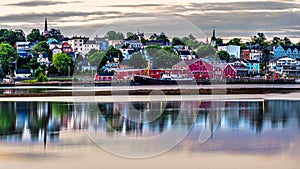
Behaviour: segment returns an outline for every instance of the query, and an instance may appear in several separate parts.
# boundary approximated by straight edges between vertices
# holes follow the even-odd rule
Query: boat
[[[134,81],[140,85],[173,85],[190,84],[196,84],[196,82],[194,78],[187,77],[183,77],[179,76],[178,77],[169,75],[164,75],[160,78],[155,78],[145,75],[135,75],[134,77]]]

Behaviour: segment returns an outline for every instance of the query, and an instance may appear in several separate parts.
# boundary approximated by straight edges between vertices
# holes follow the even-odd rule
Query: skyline
[[[216,36],[227,40],[234,37],[239,37],[246,39],[257,34],[259,32],[263,32],[268,39],[274,36],[284,37],[288,37],[295,43],[299,42],[300,36],[300,0],[289,1],[285,0],[259,1],[247,0],[226,0],[222,1],[218,0],[209,1],[207,0],[199,2],[195,0],[188,0],[183,2],[176,0],[152,0],[151,2],[144,0],[135,3],[128,1],[112,0],[108,1],[86,0],[85,1],[79,0],[70,1],[60,0],[15,0],[12,2],[0,2],[0,9],[2,12],[0,15],[0,28],[15,29],[19,28],[24,30],[26,34],[33,28],[37,28],[42,31],[44,27],[44,18],[48,17],[48,24],[49,28],[59,28],[65,36],[81,35],[84,36],[93,36],[97,34],[102,36],[108,31],[113,28],[125,34],[128,31],[135,32],[139,29],[141,32],[150,33],[156,33],[165,32],[167,36],[187,36],[189,32],[196,36],[198,39],[205,40],[207,36],[210,38],[212,34],[212,28],[216,26]]]

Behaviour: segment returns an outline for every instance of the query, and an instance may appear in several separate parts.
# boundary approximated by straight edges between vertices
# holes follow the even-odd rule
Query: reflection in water
[[[197,113],[197,118],[195,122],[190,118],[182,118],[179,122],[179,128],[188,128],[194,125],[194,131],[198,128],[207,128],[210,132],[209,137],[213,138],[210,144],[212,144],[217,140],[227,139],[224,134],[232,132],[237,140],[248,137],[250,141],[254,142],[272,133],[275,136],[271,139],[281,139],[281,134],[287,139],[293,135],[299,135],[300,127],[300,101],[276,101],[254,102],[228,102],[221,104],[214,102],[207,101],[205,102],[144,102],[122,103],[99,103],[96,108],[87,103],[66,103],[44,102],[0,102],[0,142],[7,143],[22,143],[27,144],[44,143],[45,147],[47,142],[58,143],[61,130],[74,130],[79,131],[87,129],[91,129],[97,132],[104,132],[111,136],[120,135],[131,137],[146,137],[158,135],[166,131],[171,128],[176,120],[181,109],[185,109],[184,113],[190,114]],[[194,138],[197,138],[200,133],[198,132]],[[211,129],[217,128],[216,133]]]

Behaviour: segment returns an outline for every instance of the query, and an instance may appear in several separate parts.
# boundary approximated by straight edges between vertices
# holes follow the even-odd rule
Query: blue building
[[[274,57],[276,58],[280,58],[284,56],[286,56],[292,58],[300,58],[300,46],[283,46],[279,45],[279,47],[278,45],[274,52]]]

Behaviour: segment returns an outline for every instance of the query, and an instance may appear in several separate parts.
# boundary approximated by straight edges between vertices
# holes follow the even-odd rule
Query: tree
[[[284,38],[283,40],[285,45],[288,46],[292,45],[292,43],[289,38],[285,37]]]
[[[37,79],[36,77],[37,82],[44,82],[48,81],[47,75],[46,77],[43,73],[40,73],[37,77]]]
[[[147,61],[145,57],[140,53],[142,52],[135,52],[131,57],[129,60],[129,65],[133,67],[134,68],[138,69],[142,69],[147,67]]]
[[[109,57],[104,53],[106,52],[102,52],[98,51],[94,53],[90,56],[89,57],[89,61],[90,65],[95,66],[99,67],[97,68],[100,69],[107,63],[108,60],[109,62]]]
[[[111,44],[111,46],[109,46],[105,52],[105,55],[108,56],[122,56],[122,52],[118,49],[114,48]]]
[[[139,36],[135,34],[132,35],[127,37],[127,40],[134,40],[138,41],[139,40]]]
[[[176,37],[175,36],[172,40],[173,44],[173,46],[180,45],[185,45],[181,40],[180,38]]]
[[[229,41],[227,44],[228,45],[233,45],[240,46],[241,44],[241,39],[239,38],[234,38],[230,40]]]
[[[216,45],[220,45],[223,44],[223,39],[221,38],[216,38]]]
[[[28,65],[31,69],[36,70],[40,65],[40,63],[36,60],[38,59],[34,57],[32,58],[31,58],[28,64]]]
[[[230,54],[228,52],[224,51],[219,51],[217,54],[221,61],[222,60],[226,60],[226,62],[229,62],[231,58],[230,59]]]
[[[5,75],[1,66],[0,67],[0,78],[6,77],[5,76]]]
[[[127,32],[126,36],[127,38],[133,35],[133,33],[131,32]]]
[[[22,29],[19,29],[15,30],[16,41],[18,42],[22,42],[26,41],[25,34]]]
[[[15,59],[17,56],[17,52],[10,44],[6,43],[0,43],[0,64],[2,68],[4,73],[7,74],[9,73],[9,68],[14,58]]]
[[[3,42],[9,43],[9,44],[13,46],[15,44],[16,40],[16,33],[14,31],[5,29],[1,29],[0,32],[0,43]]]
[[[146,47],[145,50],[147,54],[151,57],[156,57],[158,54],[158,50],[162,48],[158,45],[150,45]]]
[[[73,65],[71,65],[72,61],[71,56],[67,55],[69,54],[63,53],[58,53],[56,54],[55,54],[53,58],[53,62],[52,64],[64,75],[68,75],[69,68]]]
[[[41,73],[44,74],[44,70],[42,68],[38,68],[34,73],[34,77],[37,78]]]
[[[196,53],[198,57],[214,56],[215,56],[216,52],[213,46],[211,45],[202,45],[197,49]]]
[[[172,68],[172,66],[181,61],[181,60],[178,55],[171,52],[168,49],[164,48],[166,49],[162,48],[164,49],[160,49],[156,52],[158,53],[153,59],[153,67],[156,68]]]
[[[107,31],[106,37],[110,40],[120,40],[124,39],[124,35],[122,33],[113,31],[109,31],[108,33]]]
[[[32,29],[31,31],[27,36],[27,41],[34,42],[40,41],[44,39],[43,38],[40,33],[40,30],[38,29]]]
[[[189,39],[195,41],[197,39],[191,34],[189,34],[188,37]]]
[[[44,54],[46,53],[48,57],[52,57],[52,51],[48,48],[50,48],[47,42],[46,41],[42,41],[42,42],[37,43],[39,44],[34,45],[31,51],[34,55]]]

